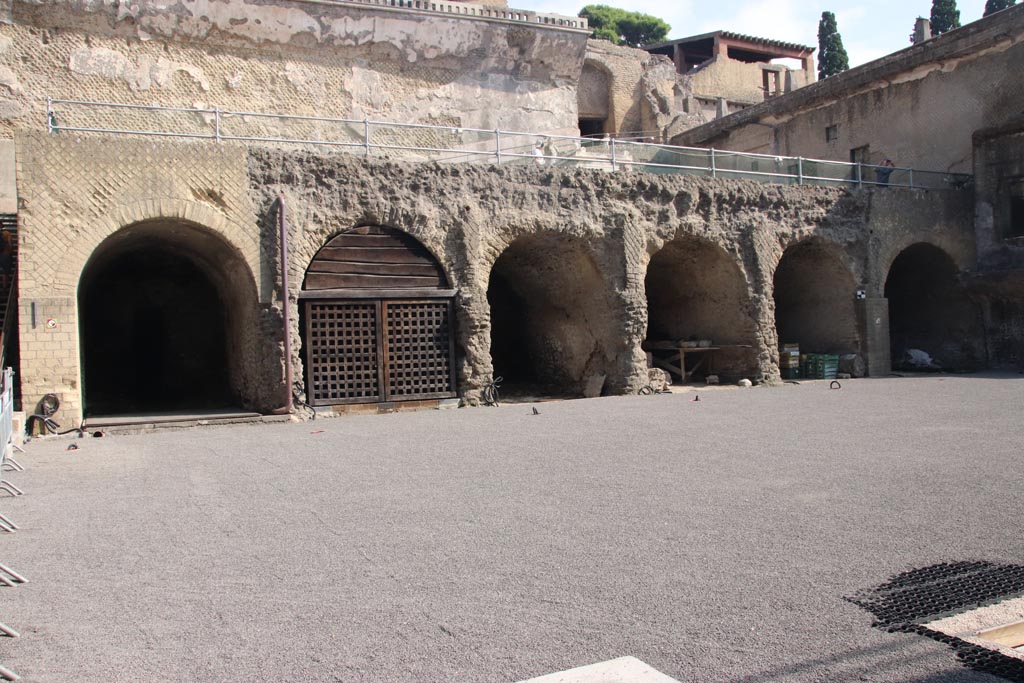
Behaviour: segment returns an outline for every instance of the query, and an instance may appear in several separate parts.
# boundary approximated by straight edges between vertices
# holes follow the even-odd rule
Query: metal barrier
[[[0,450],[0,472],[5,468],[20,471],[24,469],[13,457],[10,453],[14,446],[13,439],[13,369],[5,368],[2,374],[2,387],[0,387]],[[15,496],[23,495],[23,491],[5,479],[0,479],[0,489],[5,490]],[[0,530],[10,521],[0,516]],[[13,528],[18,528],[10,523]]]
[[[52,135],[66,132],[167,137],[217,141],[255,142],[273,145],[303,145],[337,149],[369,156],[376,150],[408,160],[447,163],[531,164],[591,168],[618,171],[634,169],[653,173],[688,174],[796,185],[903,187],[921,189],[961,189],[973,181],[971,175],[815,159],[778,156],[627,141],[611,137],[595,139],[552,134],[454,127],[255,112],[239,112],[210,108],[187,108],[57,99],[47,99],[47,128]]]
[[[453,14],[465,17],[538,24],[550,27],[581,30],[589,32],[588,20],[584,18],[550,13],[540,13],[533,11],[499,7],[487,7],[459,2],[439,2],[435,0],[333,0],[339,4],[350,4],[423,11],[441,14]]]
[[[19,471],[25,469],[8,454],[13,445],[12,439],[13,393],[13,372],[11,368],[4,368],[2,375],[3,385],[0,389],[0,442],[2,446],[2,455],[0,455],[0,466],[12,466]],[[0,564],[0,583],[8,587],[13,587],[29,581],[25,577],[4,565]],[[0,513],[0,530],[10,533],[15,532],[19,527],[7,517]],[[9,669],[0,664],[0,680],[17,681],[20,677]],[[18,632],[0,621],[0,634],[14,638],[21,637]],[[15,495],[21,495],[22,491],[6,480],[0,480],[0,487]]]

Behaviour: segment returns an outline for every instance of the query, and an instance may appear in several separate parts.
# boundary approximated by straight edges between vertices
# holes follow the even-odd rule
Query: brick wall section
[[[609,130],[616,132],[639,131],[642,124],[640,93],[641,81],[644,71],[644,61],[651,56],[642,51],[613,45],[610,41],[590,40],[587,45],[586,59],[608,74],[607,84],[608,88]]]
[[[247,187],[246,154],[240,146],[204,144],[197,145],[133,140],[99,140],[30,134],[17,138],[21,230],[19,234],[19,318],[22,355],[21,378],[25,405],[31,408],[45,393],[56,393],[62,402],[62,415],[76,422],[81,416],[77,297],[80,277],[91,255],[106,238],[124,227],[148,221],[169,220],[174,224],[195,225],[215,234],[239,256],[244,283],[238,283],[239,290],[251,293],[245,313],[253,337],[260,333],[257,291],[261,302],[269,304],[273,296],[272,264],[261,252],[261,232]],[[239,367],[237,384],[252,406],[269,405],[251,368]],[[252,364],[261,352],[259,341],[242,337],[235,344],[235,352]],[[46,326],[49,319],[55,320],[55,328]]]

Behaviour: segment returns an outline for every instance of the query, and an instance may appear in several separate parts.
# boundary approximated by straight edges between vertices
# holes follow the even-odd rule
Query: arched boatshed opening
[[[245,364],[246,313],[254,298],[243,257],[218,235],[195,224],[168,220],[152,220],[121,228],[95,249],[83,271],[78,287],[79,325],[85,417],[232,408],[246,402],[245,387],[250,381]]]
[[[946,251],[932,244],[920,242],[905,248],[893,261],[886,280],[884,292],[889,304],[891,352],[894,368],[911,370],[920,369],[975,370],[983,365],[985,357],[983,328],[979,310],[960,281],[957,265]],[[921,350],[928,356],[920,356]]]
[[[440,265],[424,246],[409,235],[383,226],[364,226],[336,236],[319,250],[308,267],[301,294],[307,395],[311,405],[366,403],[448,398],[455,396],[452,290]]]

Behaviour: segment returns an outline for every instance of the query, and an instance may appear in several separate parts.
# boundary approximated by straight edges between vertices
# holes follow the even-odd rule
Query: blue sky
[[[817,26],[823,10],[836,13],[839,29],[853,67],[909,46],[909,39],[916,17],[930,15],[931,0],[650,0],[573,2],[569,0],[509,0],[509,6],[520,9],[575,15],[585,4],[607,4],[660,17],[672,26],[670,38],[684,37],[721,29],[817,47]],[[986,0],[957,0],[963,24],[981,18]]]

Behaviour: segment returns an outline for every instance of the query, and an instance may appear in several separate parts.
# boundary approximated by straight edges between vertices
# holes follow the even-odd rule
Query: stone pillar
[[[722,118],[729,115],[729,111],[727,102],[724,97],[718,97],[716,103],[716,118]]]
[[[862,351],[867,367],[867,374],[871,377],[883,377],[891,373],[892,366],[891,359],[889,325],[888,300],[883,297],[861,299],[856,302],[856,310],[859,330],[862,342]]]

